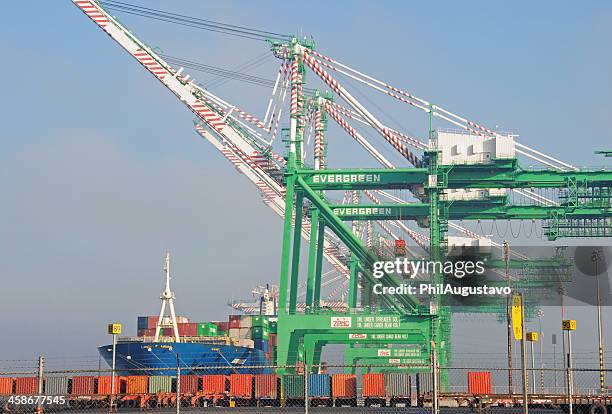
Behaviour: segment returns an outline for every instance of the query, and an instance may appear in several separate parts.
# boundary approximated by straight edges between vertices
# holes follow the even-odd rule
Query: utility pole
[[[535,370],[535,359],[534,342],[538,342],[538,336],[537,332],[527,332],[527,339],[530,343],[531,357],[531,377],[532,385],[531,383],[532,394],[536,394]]]
[[[524,323],[524,309],[523,296],[520,292],[517,297],[520,301],[520,312],[521,334],[521,355],[522,377],[522,383],[523,405],[523,413],[528,414],[528,382],[526,366],[527,365],[526,358],[526,341],[525,337],[526,335]]]
[[[604,345],[602,323],[601,307],[600,288],[598,266],[599,261],[602,259],[600,249],[594,249],[591,256],[594,266],[596,281],[597,316],[598,334],[599,369],[600,391],[603,395],[605,391],[605,382],[604,359]]]
[[[39,356],[38,361],[38,378],[37,391],[39,396],[43,395],[43,391],[44,371],[44,358],[43,356]],[[40,401],[37,405],[36,410],[37,413],[42,413],[43,411],[43,407]]]
[[[507,296],[507,344],[508,366],[508,392],[511,400],[513,396],[513,377],[512,366],[513,368],[512,359],[512,327],[511,304],[511,300],[510,296]],[[505,264],[505,272],[506,286],[510,288],[509,263],[509,246],[508,242],[504,240],[503,245],[503,256]]]

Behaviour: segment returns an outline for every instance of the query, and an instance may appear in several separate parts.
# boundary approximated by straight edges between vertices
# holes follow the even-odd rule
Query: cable
[[[152,19],[189,27],[192,27],[254,40],[265,41],[270,40],[278,40],[285,41],[291,38],[290,35],[266,31],[249,27],[229,24],[215,21],[192,17],[185,15],[131,4],[113,0],[101,0],[99,3],[108,9]]]

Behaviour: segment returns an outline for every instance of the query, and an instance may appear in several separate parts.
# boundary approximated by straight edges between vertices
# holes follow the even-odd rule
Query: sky
[[[171,249],[178,312],[194,319],[225,319],[229,310],[227,300],[250,297],[253,286],[279,280],[282,221],[262,203],[257,190],[193,131],[192,114],[67,0],[26,0],[1,3],[0,48],[5,59],[0,71],[4,83],[0,95],[0,203],[0,254],[5,294],[0,305],[0,324],[12,334],[3,335],[1,359],[30,359],[42,354],[59,358],[96,357],[95,347],[107,341],[106,322],[121,321],[126,332],[134,332],[136,316],[157,313],[162,282],[162,257],[165,249]],[[505,131],[519,133],[521,142],[577,165],[603,165],[606,161],[592,151],[611,148],[612,134],[607,126],[612,108],[612,3],[604,1],[581,3],[566,1],[520,2],[308,2],[292,8],[285,2],[238,2],[133,0],[134,4],[271,31],[312,36],[319,51],[449,109]],[[266,44],[119,14],[119,18],[139,36],[168,54],[231,69],[266,52]],[[262,117],[269,90],[230,81],[212,91]],[[364,152],[337,129],[330,127],[329,151],[337,166],[362,166],[370,162]],[[391,124],[423,137],[428,119],[396,105],[383,115]],[[278,63],[272,59],[248,73],[273,79]],[[382,106],[383,97],[367,95],[367,102]],[[211,81],[210,75],[193,74],[198,80]],[[585,314],[584,323],[593,328],[590,314]]]

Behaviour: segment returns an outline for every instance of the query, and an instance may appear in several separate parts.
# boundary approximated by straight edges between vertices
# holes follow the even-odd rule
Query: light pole
[[[604,359],[604,344],[602,327],[601,303],[598,264],[602,258],[601,250],[597,249],[594,249],[591,256],[591,259],[594,264],[595,275],[596,279],[596,288],[597,310],[598,339],[599,365],[600,392],[603,394],[605,391],[605,382]]]
[[[534,342],[538,342],[538,333],[536,332],[527,332],[527,339],[530,343],[531,353],[531,368],[532,390],[532,394],[536,394],[535,377],[535,363]]]
[[[573,387],[572,361],[571,338],[571,332],[576,329],[576,320],[562,320],[562,327],[563,331],[567,331],[568,335],[568,343],[567,366],[567,390],[569,410],[569,414],[573,414],[573,403],[572,399]]]
[[[111,397],[109,407],[109,411],[112,411],[115,403],[115,381],[116,359],[116,351],[117,335],[121,333],[122,328],[121,324],[116,323],[108,324],[108,333],[112,335],[112,359],[111,390]]]
[[[551,338],[553,347],[553,364],[554,376],[553,374],[554,380],[554,392],[556,392],[557,386],[557,381],[556,360],[556,350],[557,338],[556,334],[552,334]]]

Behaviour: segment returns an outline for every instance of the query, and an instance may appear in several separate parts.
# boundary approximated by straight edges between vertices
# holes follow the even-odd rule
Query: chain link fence
[[[175,368],[174,375],[166,375],[173,367],[157,368],[162,375],[156,375],[156,368],[134,368],[113,372],[109,369],[47,369],[42,359],[11,365],[18,369],[0,371],[0,411],[5,412],[129,412],[152,411],[177,412],[184,411],[247,412],[333,412],[338,410],[346,412],[424,412],[437,414],[441,411],[483,412],[499,410],[508,413],[523,413],[523,374],[526,378],[526,392],[529,409],[539,411],[603,414],[612,413],[612,388],[603,386],[600,378],[612,378],[612,372],[595,369],[515,369],[451,366],[382,364],[378,365],[272,366],[204,366]]]

